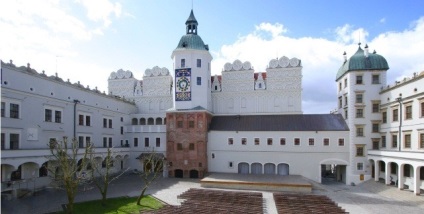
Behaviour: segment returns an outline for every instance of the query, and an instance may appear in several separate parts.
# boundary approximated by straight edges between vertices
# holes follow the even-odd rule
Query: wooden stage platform
[[[224,173],[210,173],[209,175],[202,179],[200,181],[201,186],[207,188],[237,189],[247,190],[270,191],[280,191],[308,193],[312,193],[312,184],[308,180],[303,177],[299,175],[268,175],[260,174],[262,175],[246,174]]]

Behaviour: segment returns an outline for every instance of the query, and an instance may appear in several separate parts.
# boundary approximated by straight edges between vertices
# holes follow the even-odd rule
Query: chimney
[[[367,44],[365,45],[365,49],[364,53],[365,57],[368,57],[369,55],[369,49]]]
[[[347,56],[345,50],[343,54],[344,62],[348,61],[347,60]]]

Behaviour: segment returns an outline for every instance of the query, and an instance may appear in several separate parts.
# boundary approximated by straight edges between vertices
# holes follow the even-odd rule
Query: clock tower
[[[186,34],[182,36],[176,48],[171,55],[174,63],[173,80],[173,108],[167,111],[167,159],[169,164],[168,173],[170,177],[191,178],[203,178],[207,172],[207,156],[208,126],[212,117],[211,111],[212,107],[211,100],[211,63],[212,57],[207,46],[198,34],[198,23],[192,10],[186,22]]]

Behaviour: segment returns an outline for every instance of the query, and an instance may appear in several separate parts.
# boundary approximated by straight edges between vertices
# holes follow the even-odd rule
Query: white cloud
[[[274,58],[285,56],[290,58],[296,57],[302,60],[303,70],[303,108],[305,113],[327,113],[334,109],[337,103],[335,78],[338,70],[343,61],[342,53],[346,51],[348,57],[352,56],[358,48],[358,35],[362,44],[362,49],[367,42],[372,52],[375,49],[386,58],[389,64],[390,68],[388,72],[388,84],[391,84],[397,78],[403,76],[411,76],[413,72],[419,72],[424,70],[424,62],[422,58],[424,51],[424,17],[411,24],[410,28],[401,32],[389,32],[381,34],[374,38],[369,38],[368,32],[362,28],[356,28],[347,24],[335,29],[335,40],[308,37],[294,38],[281,34],[288,29],[284,29],[281,24],[275,24],[263,23],[255,27],[255,30],[247,35],[239,37],[239,39],[232,44],[225,45],[217,52],[213,52],[214,57],[212,74],[220,74],[224,64],[239,59],[242,61],[250,61],[254,67],[256,72],[264,72],[270,60]],[[263,36],[263,32],[271,32],[272,36],[271,38]]]
[[[378,21],[381,23],[385,23],[386,22],[386,18],[382,18]]]
[[[366,30],[362,28],[354,29],[352,25],[346,24],[345,25],[341,27],[337,27],[335,30],[336,38],[336,40],[343,43],[348,44],[353,43],[351,42],[357,43],[361,42],[362,43],[366,43],[366,39],[369,35],[369,34]]]
[[[122,7],[120,3],[119,2],[113,3],[107,0],[78,0],[77,2],[81,3],[86,9],[87,11],[87,16],[90,20],[95,21],[103,21],[103,25],[106,27],[110,25],[111,24],[110,17],[113,13],[116,17],[120,17],[122,12]]]

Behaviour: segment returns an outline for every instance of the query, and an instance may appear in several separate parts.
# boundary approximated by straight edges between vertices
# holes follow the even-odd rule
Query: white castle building
[[[115,153],[115,172],[126,168],[141,169],[140,155],[152,152],[163,154],[169,163],[162,170],[165,177],[200,178],[211,172],[253,174],[300,175],[320,183],[327,174],[333,174],[336,180],[347,184],[358,183],[372,178],[383,179],[387,184],[398,183],[399,188],[408,188],[419,194],[424,187],[424,113],[423,73],[392,86],[386,86],[386,73],[389,68],[384,57],[359,48],[357,53],[344,62],[337,74],[339,108],[337,114],[302,114],[302,61],[294,57],[288,58],[271,59],[266,71],[255,71],[250,63],[238,60],[225,64],[221,75],[211,76],[212,56],[198,33],[198,24],[192,10],[186,24],[186,34],[182,36],[171,56],[175,67],[171,69],[156,67],[146,69],[141,80],[135,78],[131,71],[119,70],[111,73],[108,82],[109,90],[107,94],[54,76],[49,77],[27,66],[18,68],[11,62],[7,63],[1,62],[2,79],[1,86],[1,150],[1,170],[2,192],[25,187],[25,183],[32,182],[38,188],[48,185],[50,180],[46,167],[49,163],[46,157],[50,153],[48,143],[51,139],[61,140],[62,136],[75,137],[82,149],[89,143],[94,144],[97,159],[102,160],[108,147],[112,147]]]

